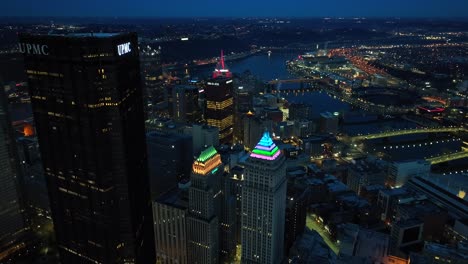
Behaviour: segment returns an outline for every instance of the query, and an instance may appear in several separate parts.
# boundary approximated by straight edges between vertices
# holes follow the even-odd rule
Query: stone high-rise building
[[[278,264],[282,262],[284,252],[283,248],[284,236],[286,193],[286,172],[285,157],[271,139],[269,132],[265,132],[257,145],[256,145],[245,164],[245,175],[242,190],[242,223],[241,232],[242,254],[242,263],[251,263]]]

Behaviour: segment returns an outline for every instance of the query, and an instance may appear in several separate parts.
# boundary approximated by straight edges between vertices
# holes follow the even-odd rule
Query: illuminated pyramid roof
[[[213,146],[212,146],[202,151],[200,155],[197,159],[193,164],[192,168],[194,173],[196,173],[202,175],[206,175],[211,172],[211,173],[215,173],[218,169],[217,167],[222,163],[221,158],[221,157]]]
[[[265,131],[262,137],[252,152],[250,156],[251,157],[266,160],[275,160],[279,156],[281,152],[277,146],[274,143],[270,136],[268,131]]]

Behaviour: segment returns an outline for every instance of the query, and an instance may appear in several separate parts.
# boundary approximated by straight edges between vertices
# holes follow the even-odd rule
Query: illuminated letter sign
[[[47,45],[34,44],[24,43],[19,43],[19,51],[24,54],[39,55],[49,55],[49,49]]]
[[[131,50],[130,42],[126,42],[128,43],[119,44],[117,47],[118,51],[118,55],[121,56],[125,54],[129,53],[133,50]]]

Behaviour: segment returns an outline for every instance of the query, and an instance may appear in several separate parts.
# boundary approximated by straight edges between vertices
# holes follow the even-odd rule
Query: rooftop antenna
[[[221,50],[221,57],[220,57],[222,69],[225,69],[225,65],[224,58],[223,50]]]

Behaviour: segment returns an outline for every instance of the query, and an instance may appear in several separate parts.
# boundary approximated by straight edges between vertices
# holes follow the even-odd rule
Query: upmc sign
[[[35,44],[23,43],[19,43],[19,51],[24,54],[39,55],[49,55],[49,50],[48,45]]]
[[[131,48],[130,42],[126,42],[128,43],[125,43],[117,45],[117,47],[118,55],[121,56],[125,54],[130,53],[132,51]]]

